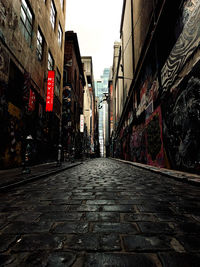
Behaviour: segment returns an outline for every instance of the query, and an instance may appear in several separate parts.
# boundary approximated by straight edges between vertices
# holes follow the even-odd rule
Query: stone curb
[[[158,174],[164,175],[170,178],[172,178],[178,181],[188,183],[196,186],[200,186],[200,175],[190,173],[182,172],[174,170],[162,168],[160,168],[153,166],[147,165],[140,163],[132,162],[119,159],[115,158],[111,158],[111,159],[119,161],[126,164],[132,165],[139,168],[145,169]]]
[[[37,179],[43,178],[47,176],[55,174],[63,171],[74,167],[79,165],[83,163],[82,162],[78,162],[62,168],[47,172],[40,174],[39,173],[34,176],[28,178],[18,182],[9,184],[5,186],[0,187],[0,192],[4,192],[15,187],[28,183],[32,181],[39,180]]]

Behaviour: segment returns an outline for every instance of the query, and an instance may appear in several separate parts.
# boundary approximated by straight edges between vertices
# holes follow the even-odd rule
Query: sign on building
[[[80,116],[80,132],[84,132],[84,116],[82,113]]]
[[[53,111],[53,105],[54,91],[55,75],[55,71],[48,71],[47,88],[46,105],[46,111]]]
[[[34,111],[35,109],[36,96],[34,92],[30,89],[29,98],[28,112],[29,111]]]

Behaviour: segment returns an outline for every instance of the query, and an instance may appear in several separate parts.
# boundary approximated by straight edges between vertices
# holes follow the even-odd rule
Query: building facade
[[[199,48],[200,40],[200,27],[198,22],[200,18],[200,3],[196,0],[181,0],[173,2],[164,0],[146,1],[124,0],[120,32],[121,38],[121,47],[117,50],[118,62],[113,65],[114,72],[113,79],[113,93],[116,98],[113,105],[115,125],[113,134],[114,156],[130,160],[156,166],[195,172],[200,172],[200,120],[199,116],[200,98],[199,92],[200,84],[199,70],[200,66],[200,52]],[[118,85],[120,92],[123,92],[123,97],[118,95]],[[122,84],[118,83],[122,80]]]
[[[98,106],[98,117],[99,119],[98,124],[99,138],[100,152],[100,156],[102,157],[106,157],[106,146],[109,139],[108,136],[108,104],[107,97],[109,93],[109,87],[108,89],[109,83],[109,78],[110,70],[109,68],[105,68],[99,80],[95,81],[96,85],[95,86],[96,93]]]
[[[87,127],[88,135],[90,142],[90,156],[94,156],[98,154],[97,149],[98,151],[98,133],[97,129],[98,125],[97,115],[96,108],[95,87],[93,71],[93,66],[92,57],[88,56],[84,56],[83,58],[82,56],[82,62],[84,65],[85,74],[86,78],[86,85],[87,85],[84,90],[84,113],[86,125]]]
[[[83,115],[83,92],[85,84],[85,81],[79,46],[77,34],[72,31],[66,31],[65,34],[65,40],[64,63],[64,71],[63,96],[63,111],[62,118],[63,116],[62,125],[62,137],[63,149],[70,155],[74,149],[75,155],[78,159],[82,153],[83,141],[83,133],[80,132],[80,115]]]
[[[39,162],[52,159],[56,159],[57,148],[60,131],[59,127],[61,118],[62,91],[63,73],[64,44],[65,14],[65,0],[48,0],[44,1],[34,0],[6,0],[0,2],[0,104],[0,164],[1,168],[18,166],[21,164],[26,144],[26,137],[31,135],[33,139],[32,146],[32,161]],[[55,74],[53,100],[53,110],[50,112],[46,112],[46,102],[48,71],[53,70]]]

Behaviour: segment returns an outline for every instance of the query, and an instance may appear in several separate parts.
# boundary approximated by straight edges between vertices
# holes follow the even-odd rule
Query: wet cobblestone
[[[195,267],[200,265],[200,187],[180,182],[149,171],[109,159],[93,159],[73,168],[31,183],[22,185],[7,192],[0,193],[0,266],[42,266],[103,267],[107,266],[120,267],[147,267],[151,266],[162,267]]]

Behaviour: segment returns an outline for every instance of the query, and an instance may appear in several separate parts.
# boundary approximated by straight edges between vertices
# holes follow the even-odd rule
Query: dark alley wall
[[[186,0],[182,6],[181,12],[174,14],[176,18],[173,25],[173,37],[169,38],[164,43],[160,38],[165,30],[164,21],[167,26],[165,19],[161,19],[156,33],[152,41],[137,83],[133,92],[133,107],[129,106],[124,125],[116,141],[114,152],[115,156],[130,160],[160,167],[164,167],[200,173],[200,47],[200,28],[199,24],[200,18],[200,2]],[[161,51],[171,46],[171,50],[166,53]],[[167,18],[164,13],[163,18]]]

